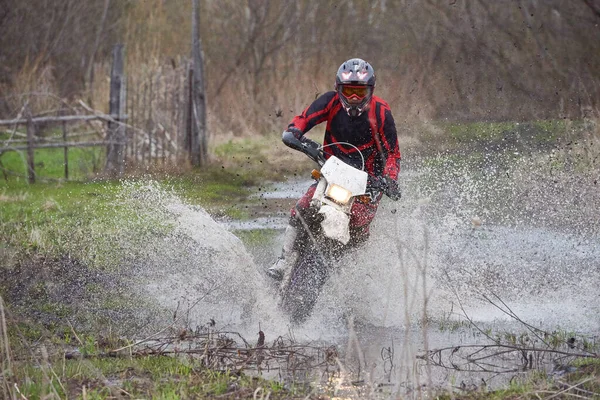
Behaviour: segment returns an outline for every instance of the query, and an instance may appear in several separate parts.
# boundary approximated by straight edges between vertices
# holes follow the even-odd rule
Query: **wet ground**
[[[165,229],[131,229],[146,236],[120,245],[129,248],[144,243],[132,259],[132,271],[138,291],[164,311],[157,324],[172,320],[193,330],[209,323],[215,331],[235,332],[255,346],[259,330],[265,334],[265,345],[273,346],[279,339],[318,351],[335,347],[334,363],[311,368],[307,380],[337,387],[338,392],[359,399],[379,389],[383,398],[392,394],[416,394],[421,387],[495,387],[538,368],[554,371],[574,354],[596,350],[600,328],[600,219],[596,218],[600,195],[593,182],[595,171],[547,170],[542,156],[514,160],[477,158],[472,162],[459,157],[439,157],[405,161],[401,175],[403,198],[396,203],[384,198],[366,244],[341,258],[325,285],[310,318],[302,325],[293,325],[277,306],[277,291],[262,271],[279,256],[283,232],[291,207],[312,181],[306,179],[262,186],[246,204],[236,204],[250,216],[242,221],[215,219],[199,206],[192,206],[154,183],[125,184],[122,202],[136,219],[120,222],[120,229],[153,226]],[[273,368],[278,379],[298,378],[297,367]],[[322,352],[309,360],[323,360]]]
[[[533,368],[542,368],[552,373],[557,367],[557,358],[543,352],[531,351],[528,356],[519,351],[502,353],[502,349],[492,345],[518,345],[536,349],[565,348],[568,352],[584,351],[580,344],[587,340],[596,343],[600,332],[600,227],[595,204],[600,204],[600,196],[593,186],[593,176],[577,176],[568,172],[548,176],[535,169],[537,164],[533,161],[500,169],[493,162],[482,168],[448,165],[433,169],[417,163],[404,169],[401,179],[405,197],[396,204],[386,199],[382,202],[368,245],[341,261],[339,268],[325,287],[314,314],[304,326],[293,328],[298,340],[338,346],[343,349],[346,380],[356,382],[348,388],[350,394],[377,388],[386,393],[412,393],[422,384],[463,389],[501,385]],[[265,229],[278,231],[274,240],[248,249],[259,269],[266,266],[277,257],[289,209],[311,182],[304,180],[276,184],[258,191],[259,205],[252,209],[250,221],[225,224],[232,232],[247,229]],[[551,344],[539,338],[551,333],[564,332],[561,343]],[[564,347],[567,339],[577,340],[578,346]],[[481,365],[473,360],[483,353]],[[421,357],[431,355],[428,365]],[[514,343],[518,337],[529,342]],[[433,349],[443,349],[436,353],[427,353]]]

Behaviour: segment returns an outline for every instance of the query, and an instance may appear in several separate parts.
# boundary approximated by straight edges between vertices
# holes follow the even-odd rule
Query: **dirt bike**
[[[371,178],[364,170],[364,159],[359,151],[362,167],[357,168],[332,155],[326,159],[323,151],[324,147],[305,137],[298,139],[290,132],[284,132],[282,139],[287,146],[302,152],[318,164],[319,168],[312,171],[312,177],[318,182],[308,209],[301,214],[297,213],[298,234],[295,243],[295,249],[299,254],[289,274],[285,277],[281,290],[280,306],[293,322],[298,323],[302,322],[310,315],[322,288],[329,276],[334,261],[350,247],[355,246],[350,226],[350,211],[355,201],[370,202],[377,198],[385,189],[385,182]]]

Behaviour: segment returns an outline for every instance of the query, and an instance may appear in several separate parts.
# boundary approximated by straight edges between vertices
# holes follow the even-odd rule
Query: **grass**
[[[118,269],[124,253],[136,258],[135,249],[142,249],[174,228],[145,203],[125,202],[123,196],[128,195],[128,201],[156,187],[176,195],[189,205],[202,207],[214,215],[224,215],[238,219],[248,218],[248,214],[239,205],[247,202],[252,188],[271,180],[280,180],[309,169],[311,164],[304,157],[284,148],[277,137],[233,138],[215,146],[213,163],[205,168],[167,174],[155,173],[122,181],[85,180],[98,165],[102,153],[69,150],[70,164],[82,166],[78,171],[72,170],[72,177],[82,181],[63,181],[62,150],[45,150],[36,155],[38,176],[55,180],[28,185],[22,158],[18,153],[5,153],[1,159],[4,167],[24,176],[9,175],[0,182],[0,295],[14,300],[17,289],[8,287],[18,281],[21,295],[28,302],[8,304],[14,310],[30,310],[37,319],[24,317],[14,321],[10,339],[15,354],[28,356],[31,344],[52,342],[62,345],[78,345],[83,355],[98,355],[101,330],[92,330],[79,333],[80,345],[64,321],[73,314],[74,307],[53,291],[52,285],[76,282],[90,270],[103,276]],[[13,363],[13,380],[19,385],[10,389],[13,395],[17,387],[26,398],[58,397],[100,399],[131,395],[140,398],[201,398],[217,396],[251,398],[256,391],[270,398],[290,398],[307,394],[286,389],[279,383],[226,372],[207,370],[196,360],[173,357],[109,358],[93,357],[83,360],[66,360],[58,356],[43,362],[38,359]],[[474,141],[483,146],[468,147],[468,155],[452,152],[428,159],[425,164],[433,169],[455,170],[485,163],[485,144],[501,143],[507,137],[527,137],[528,143],[553,144],[562,131],[572,129],[564,121],[535,121],[527,124],[499,123],[446,124],[443,128],[455,148]],[[538,376],[537,380],[519,383],[500,391],[463,394],[439,394],[440,398],[533,398],[540,388],[556,393],[559,389],[545,376]],[[104,298],[104,280],[88,282],[81,298],[68,291],[75,300],[90,302],[105,310],[121,310],[131,306],[132,299],[117,295]],[[586,390],[600,392],[598,363],[580,360],[571,384],[586,381],[581,387]],[[259,246],[272,240],[276,232],[265,230],[235,232],[246,245]],[[93,324],[81,316],[80,325],[90,327],[115,323],[104,315]],[[460,329],[464,323],[449,320],[440,322],[440,329],[450,331]],[[550,167],[566,169],[568,163],[558,156]],[[501,339],[517,344],[523,339],[506,333]],[[66,254],[73,260],[67,271],[55,268],[64,264]],[[36,269],[36,278],[26,282],[24,271]],[[5,280],[9,270],[14,281]]]
[[[437,393],[435,398],[439,400],[490,400],[513,399],[541,399],[545,398],[564,399],[580,398],[585,399],[596,399],[600,397],[600,364],[597,360],[576,360],[573,364],[573,372],[557,377],[541,372],[533,374],[527,378],[513,380],[506,388],[490,391],[483,389],[470,391]]]
[[[30,186],[24,178],[11,177],[7,180],[0,180],[0,237],[3,248],[10,247],[31,250],[38,250],[54,254],[63,254],[70,251],[68,237],[77,237],[77,233],[95,226],[108,232],[121,228],[120,224],[115,226],[114,221],[131,220],[133,215],[118,214],[126,211],[120,210],[118,197],[123,187],[122,181],[61,182],[40,182]],[[258,171],[256,166],[239,168],[235,166],[212,165],[200,170],[195,170],[186,174],[170,175],[156,178],[161,186],[172,191],[190,205],[199,205],[216,214],[239,219],[245,218],[247,214],[236,205],[246,200],[251,191],[251,187],[262,183],[273,174],[272,169],[266,176]],[[129,182],[144,182],[146,178],[137,178]]]
[[[38,321],[54,333],[64,330],[64,317],[70,314],[72,307],[60,301],[70,301],[58,295],[52,285],[68,290],[77,289],[77,281],[84,279],[90,288],[82,293],[79,300],[92,301],[103,310],[118,310],[131,308],[132,300],[118,292],[117,287],[109,297],[103,279],[112,280],[111,276],[120,274],[124,258],[135,259],[145,257],[144,249],[171,232],[173,227],[163,207],[147,207],[153,202],[168,201],[164,196],[176,196],[190,206],[200,206],[214,215],[240,219],[248,218],[247,211],[237,206],[251,194],[251,187],[262,183],[268,177],[274,177],[274,168],[263,174],[260,166],[262,159],[254,163],[244,162],[242,166],[236,164],[240,154],[246,154],[247,144],[238,147],[229,141],[221,153],[223,157],[207,167],[182,173],[163,175],[152,174],[120,181],[39,181],[31,186],[24,177],[9,176],[0,180],[0,274],[4,277],[0,281],[0,294],[19,300],[14,305],[29,315],[37,315]],[[94,271],[103,278],[97,282],[90,282],[86,271]],[[65,265],[65,258],[72,261],[68,274],[62,271],[59,265]],[[56,163],[60,162],[61,152],[49,152],[43,157],[56,157]],[[26,273],[31,269],[40,269],[36,275]],[[53,178],[59,178],[61,171],[55,169]],[[90,327],[88,319],[84,317],[83,324]],[[11,163],[5,162],[4,167],[16,167]],[[52,161],[46,161],[45,166],[54,165]],[[265,141],[259,147],[266,149]],[[93,289],[100,285],[104,290]]]
[[[43,183],[30,185],[20,180],[15,182],[0,182],[0,225],[1,229],[0,238],[5,246],[21,248],[23,250],[40,250],[55,254],[66,250],[59,244],[64,243],[65,235],[70,235],[84,225],[90,223],[96,218],[101,218],[101,212],[114,198],[119,183],[113,182],[105,182],[85,183],[67,182],[59,184],[47,184]]]
[[[68,149],[69,180],[75,180],[84,181],[89,179],[102,170],[105,150],[99,147],[92,148],[72,148]],[[43,180],[46,179],[64,179],[65,173],[64,150],[61,148],[50,148],[48,149],[38,149],[34,150],[34,162],[36,178]],[[28,172],[26,153],[22,151],[11,151],[0,155],[1,167],[11,174],[11,178],[15,180],[25,180]]]
[[[514,135],[523,140],[529,141],[533,140],[538,144],[555,141],[571,129],[580,129],[581,123],[572,124],[573,122],[565,120],[536,120],[525,122],[482,122],[482,121],[463,123],[444,123],[438,124],[449,137],[457,142],[479,141],[483,140],[490,142],[505,140],[509,137]]]
[[[597,123],[593,121],[574,121],[566,120],[537,120],[522,122],[507,121],[503,122],[487,122],[483,121],[467,122],[456,122],[440,121],[427,128],[422,126],[419,138],[422,144],[417,149],[427,154],[436,153],[442,151],[460,154],[468,154],[473,152],[488,153],[510,150],[510,151],[527,152],[564,147],[572,138],[583,138],[591,133],[597,135]]]
[[[246,246],[247,247],[254,247],[262,245],[271,242],[278,233],[275,229],[253,229],[251,230],[241,230],[235,231],[236,236],[239,237]]]
[[[218,397],[227,398],[252,398],[254,393],[269,394],[269,398],[282,398],[305,397],[306,393],[288,390],[278,383],[229,371],[213,371],[202,366],[201,360],[180,357],[160,356],[139,357],[110,359],[95,357],[79,360],[58,359],[50,363],[31,364],[15,363],[11,380],[19,383],[15,386],[25,398],[73,398],[106,399],[122,396],[138,398],[169,399],[210,398]]]

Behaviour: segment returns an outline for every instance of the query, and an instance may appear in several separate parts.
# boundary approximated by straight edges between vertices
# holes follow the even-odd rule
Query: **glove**
[[[369,175],[368,178],[367,184],[368,188],[377,190],[378,191],[382,191],[384,190],[386,186],[386,182],[385,181],[382,177],[378,176]]]
[[[384,191],[385,195],[394,201],[400,200],[401,196],[401,191],[397,181],[386,175],[383,179],[385,183],[385,187]]]
[[[299,129],[293,126],[289,127],[288,127],[287,131],[291,132],[297,139],[302,140],[303,136],[303,132]]]
[[[322,155],[320,147],[322,147],[318,143],[306,137],[302,136],[300,140],[304,149],[305,154],[306,154],[312,159],[317,162],[324,161],[323,155]]]

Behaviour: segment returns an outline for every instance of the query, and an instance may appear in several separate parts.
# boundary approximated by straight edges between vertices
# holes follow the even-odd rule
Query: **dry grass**
[[[16,113],[22,108],[24,104],[28,104],[34,114],[49,110],[56,108],[56,101],[55,97],[58,92],[57,85],[54,78],[53,71],[53,66],[50,64],[42,64],[43,55],[39,55],[33,59],[27,58],[24,64],[13,79],[12,86],[9,91],[15,95],[7,98],[7,103],[12,110]]]
[[[0,295],[0,364],[2,368],[1,372],[2,390],[4,394],[4,398],[17,398],[10,385],[13,374],[11,348],[9,339],[3,298]]]

